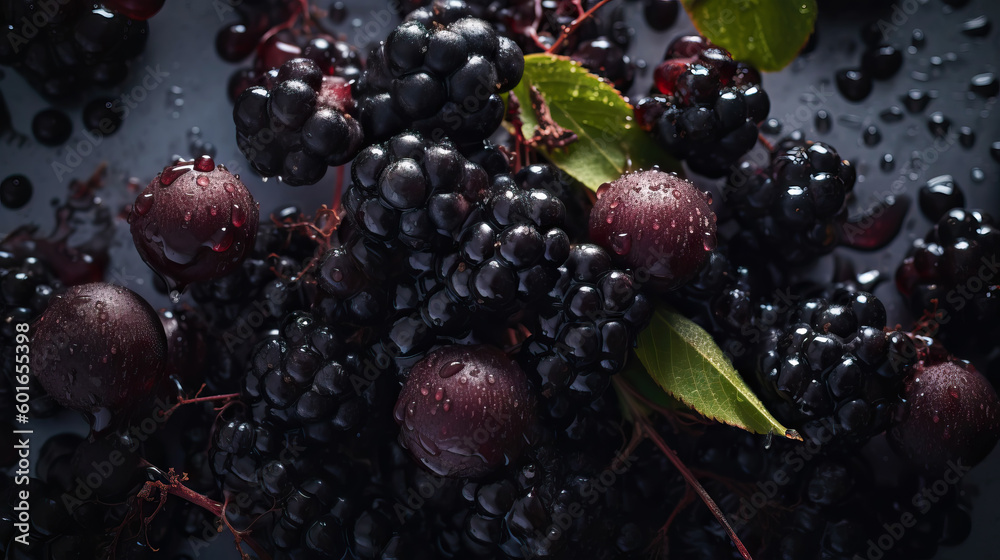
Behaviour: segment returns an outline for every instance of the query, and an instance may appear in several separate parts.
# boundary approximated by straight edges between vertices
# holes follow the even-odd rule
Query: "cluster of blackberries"
[[[305,58],[285,62],[266,86],[253,86],[244,91],[236,101],[233,114],[237,129],[238,147],[256,171],[265,177],[278,176],[286,183],[293,186],[313,184],[323,178],[329,166],[337,166],[349,162],[363,145],[364,135],[360,124],[353,116],[354,108],[349,82],[339,77],[326,75],[318,64]]]
[[[758,165],[751,161],[744,161],[729,175],[724,200],[746,232],[743,240],[755,248],[790,263],[804,263],[831,252],[841,241],[841,227],[846,219],[846,201],[854,186],[857,173],[849,161],[841,159],[834,148],[821,142],[805,141],[798,137],[790,137],[778,143],[766,165]]]
[[[761,86],[761,75],[750,66],[734,61],[728,52],[699,36],[685,36],[677,39],[668,48],[664,62],[657,67],[654,76],[657,94],[640,100],[636,106],[636,115],[641,126],[650,132],[660,145],[674,156],[685,161],[694,172],[711,177],[725,176],[734,164],[756,144],[758,132],[757,125],[766,118],[770,108],[768,96]]]
[[[924,238],[916,240],[910,254],[901,264],[896,273],[896,287],[909,300],[911,310],[917,319],[927,313],[929,321],[937,327],[932,334],[955,346],[964,346],[964,340],[995,330],[1000,312],[1000,265],[997,260],[1000,255],[1000,235],[991,216],[981,211],[960,209],[952,209],[944,215]]]
[[[416,10],[368,56],[367,67],[353,87],[365,133],[373,140],[384,140],[404,130],[418,130],[435,139],[446,136],[461,142],[485,139],[496,130],[504,117],[504,104],[499,94],[511,90],[520,80],[524,66],[522,51],[511,39],[500,35],[485,21],[469,17],[467,7],[461,3],[445,3],[440,9]]]
[[[71,0],[58,2],[13,1],[0,4],[0,64],[14,67],[40,93],[48,98],[60,100],[73,97],[90,86],[111,87],[120,83],[127,77],[129,61],[143,52],[148,37],[149,27],[147,23],[108,9],[98,3]]]

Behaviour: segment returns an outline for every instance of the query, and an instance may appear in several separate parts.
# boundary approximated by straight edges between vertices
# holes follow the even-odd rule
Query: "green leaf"
[[[636,354],[654,381],[665,391],[707,418],[760,434],[773,433],[793,439],[801,439],[797,432],[784,427],[768,412],[763,404],[746,384],[708,333],[696,324],[665,304],[656,307],[650,326],[640,334]]]
[[[805,44],[813,30],[817,15],[816,0],[689,0],[683,0],[683,5],[700,33],[716,44],[730,51],[735,59],[749,62],[761,71],[776,71],[785,67],[794,59]]]
[[[531,86],[537,89],[551,113],[552,118],[558,125],[575,133],[577,139],[562,148],[538,147],[555,165],[595,192],[603,183],[617,179],[626,171],[658,165],[668,171],[680,169],[676,161],[658,147],[649,135],[642,130],[634,120],[632,107],[615,88],[570,59],[544,53],[525,55],[525,68],[523,78],[513,92],[519,99],[523,134],[529,140],[534,136],[539,124],[538,116],[532,107]]]
[[[634,354],[629,359],[624,369],[618,374],[644,398],[657,407],[668,410],[686,410],[686,406],[668,394],[654,381],[641,361]]]

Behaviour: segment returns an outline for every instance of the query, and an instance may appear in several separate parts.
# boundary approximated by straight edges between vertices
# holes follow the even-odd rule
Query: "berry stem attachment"
[[[177,402],[167,410],[162,410],[158,411],[159,416],[164,417],[168,417],[181,406],[188,404],[207,402],[221,401],[223,407],[239,399],[240,393],[233,393],[220,395],[200,396],[201,392],[205,389],[206,385],[203,383],[196,393],[194,397],[190,398],[179,396]]]
[[[250,535],[250,531],[246,530],[242,531],[235,528],[229,523],[225,516],[225,505],[215,501],[189,488],[182,483],[188,480],[187,473],[177,474],[172,467],[166,473],[145,459],[140,459],[140,466],[153,470],[165,478],[168,482],[156,481],[147,481],[135,497],[151,502],[155,493],[159,492],[157,510],[146,519],[147,523],[161,509],[168,495],[173,495],[201,508],[220,518],[233,535],[237,549],[243,560],[251,560],[251,556],[243,552],[241,544],[245,543],[254,551],[260,560],[271,560],[270,556]]]
[[[614,383],[623,403],[628,407],[635,430],[639,431],[644,437],[651,440],[678,470],[690,488],[694,490],[725,530],[745,560],[752,560],[751,555],[741,541],[721,510],[690,470],[669,446],[652,426],[644,413],[642,404],[638,402],[632,391],[624,387],[628,383],[616,377]]]
[[[600,8],[611,0],[602,0],[594,6],[575,19],[569,25],[565,27],[560,35],[552,45],[545,52],[548,54],[554,54],[559,47],[571,34],[575,32],[578,27],[588,19]]]

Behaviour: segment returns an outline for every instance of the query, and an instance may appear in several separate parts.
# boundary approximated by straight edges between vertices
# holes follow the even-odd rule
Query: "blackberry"
[[[376,380],[381,372],[371,363],[366,363],[360,351],[348,347],[334,330],[318,322],[307,312],[294,312],[283,319],[280,334],[259,344],[251,360],[250,369],[243,383],[242,400],[252,407],[254,420],[258,423],[268,423],[285,430],[301,429],[306,440],[327,443],[356,435],[364,425],[380,389],[385,384],[372,382],[361,384],[361,380]],[[369,372],[365,368],[376,368]]]
[[[99,3],[73,1],[50,4],[33,0],[17,0],[4,3],[0,9],[0,64],[13,67],[44,97],[55,100],[65,100],[75,97],[91,86],[106,88],[119,84],[126,78],[130,61],[144,52],[149,30],[148,23],[107,9]],[[46,24],[43,32],[25,30],[25,24],[29,27],[43,17]]]
[[[350,161],[362,146],[365,137],[360,124],[354,117],[354,106],[348,81],[343,78],[325,75],[322,68],[313,60],[302,58],[289,61],[283,64],[267,87],[259,86],[250,87],[239,96],[232,111],[236,125],[238,146],[253,168],[264,177],[279,176],[286,183],[292,186],[315,184],[325,175],[328,166],[338,166]]]
[[[726,202],[745,231],[749,232],[746,239],[756,246],[757,254],[772,254],[789,263],[804,263],[830,252],[838,245],[841,237],[841,226],[846,219],[845,201],[855,185],[856,171],[849,161],[842,160],[834,148],[822,142],[801,141],[791,138],[782,140],[771,155],[769,165],[762,167],[745,160],[728,178],[726,189],[728,197]]]
[[[650,132],[661,146],[677,158],[684,159],[694,172],[710,177],[721,177],[728,173],[732,165],[756,144],[758,133],[757,125],[766,118],[770,107],[768,96],[761,86],[760,74],[752,67],[734,61],[728,52],[698,36],[684,36],[675,40],[669,47],[664,61],[653,73],[658,94],[640,100],[635,109],[638,122],[646,130]]]
[[[579,405],[569,404],[562,399],[591,401],[602,393],[610,383],[610,377],[622,369],[641,329],[645,327],[651,317],[653,303],[641,292],[631,272],[613,269],[611,256],[597,245],[577,244],[572,246],[565,263],[558,270],[559,276],[555,286],[539,306],[537,327],[523,344],[519,359],[529,376],[534,376],[543,394],[548,397],[548,414],[555,417],[569,415]]]
[[[523,56],[519,47],[507,37],[499,36],[489,23],[472,17],[452,20],[454,9],[415,11],[401,24],[368,56],[368,66],[353,88],[365,134],[372,140],[383,141],[404,130],[417,130],[436,140],[446,136],[460,142],[482,140],[494,132],[503,119],[504,105],[499,94],[510,90],[519,82],[524,68]]]
[[[833,291],[828,298],[809,298],[796,305],[763,336],[756,362],[756,379],[765,402],[778,419],[816,441],[827,443],[832,440],[846,445],[861,444],[887,428],[894,406],[899,403],[898,390],[901,382],[917,359],[915,347],[907,333],[886,329],[886,311],[882,303],[870,293],[842,288]]]
[[[457,258],[444,258],[442,279],[447,283],[452,299],[466,303],[471,308],[491,313],[512,313],[514,304],[529,305],[541,299],[554,287],[559,275],[557,268],[567,259],[571,241],[561,228],[565,221],[565,208],[562,202],[548,191],[540,189],[522,190],[510,175],[494,177],[489,199],[485,202],[481,219],[463,229]]]
[[[1000,278],[997,271],[997,259],[1000,254],[1000,235],[991,216],[981,211],[956,208],[945,213],[923,239],[917,239],[908,255],[896,270],[896,287],[908,301],[910,309],[915,316],[930,314],[937,332],[928,332],[954,349],[963,348],[985,331],[992,332],[996,330],[1000,313]]]
[[[360,233],[391,248],[446,250],[455,246],[464,227],[488,192],[490,179],[481,167],[470,162],[449,142],[433,142],[416,133],[402,133],[383,143],[370,146],[361,151],[352,164],[352,181],[343,198],[348,221],[356,225]]]

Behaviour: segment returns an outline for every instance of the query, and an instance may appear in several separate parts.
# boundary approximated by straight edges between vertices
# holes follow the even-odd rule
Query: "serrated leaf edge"
[[[654,311],[654,315],[666,315],[663,322],[683,340],[693,340],[707,344],[688,344],[687,351],[695,351],[722,373],[722,378],[731,383],[741,397],[761,413],[764,421],[772,426],[772,431],[787,438],[801,441],[801,437],[796,430],[787,428],[774,418],[760,400],[740,377],[738,373],[707,332],[699,326],[671,308],[661,305]],[[762,433],[751,428],[700,410],[688,398],[664,386],[651,372],[651,379],[667,393],[707,418],[754,433]],[[635,351],[637,356],[649,372],[660,369],[651,367],[650,358],[654,360],[653,364],[660,364],[660,346],[652,343],[653,356],[649,356],[649,351],[641,343],[643,336],[650,336],[648,328],[640,335],[640,342]],[[667,349],[668,353],[674,345],[671,339]],[[670,321],[669,316],[678,317],[679,321]],[[706,352],[704,348],[715,350],[715,352]],[[739,383],[733,382],[733,378],[739,379]],[[690,364],[692,371],[694,366]]]

